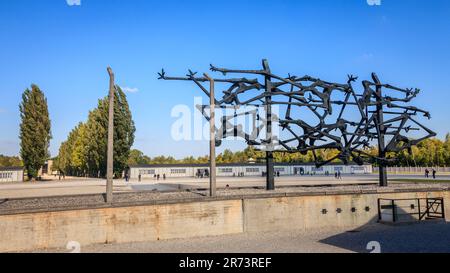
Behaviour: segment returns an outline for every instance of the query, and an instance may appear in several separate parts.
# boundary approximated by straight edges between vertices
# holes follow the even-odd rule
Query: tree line
[[[73,176],[106,177],[108,120],[109,104],[108,97],[99,100],[96,108],[90,111],[86,122],[79,123],[70,133],[66,141],[61,144],[58,155],[54,161],[54,168],[65,175]],[[115,177],[121,177],[123,172],[126,168],[131,148],[134,142],[135,127],[131,112],[125,94],[120,87],[116,86],[114,106],[114,164],[113,168]]]
[[[7,156],[0,154],[0,167],[22,167],[23,165],[23,163],[21,159],[17,156]]]
[[[99,100],[97,108],[91,111],[86,122],[78,124],[70,133],[66,141],[61,144],[58,155],[54,160],[54,168],[62,173],[67,175],[101,177],[106,176],[106,160],[109,102],[107,97]],[[0,167],[23,166],[30,180],[36,179],[40,169],[50,157],[49,148],[51,137],[51,124],[46,97],[37,85],[32,84],[30,89],[26,89],[23,94],[21,103],[19,107],[21,120],[20,129],[20,158],[0,156]],[[119,178],[127,165],[130,150],[134,142],[135,127],[125,94],[120,87],[116,86],[114,106],[114,173]]]
[[[430,139],[425,140],[417,145],[412,147],[412,152],[410,155],[407,151],[403,151],[397,155],[396,154],[397,161],[394,165],[405,167],[427,167],[432,166],[439,167],[450,166],[450,134],[447,134],[444,141],[436,138]]]

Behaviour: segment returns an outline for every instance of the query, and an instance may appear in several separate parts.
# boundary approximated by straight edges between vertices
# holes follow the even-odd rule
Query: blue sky
[[[65,0],[0,0],[0,154],[15,155],[19,153],[19,105],[22,92],[33,83],[38,84],[47,96],[52,123],[53,139],[51,143],[51,154],[56,155],[60,144],[78,122],[86,120],[89,110],[95,107],[98,99],[107,94],[108,82],[106,68],[109,64],[115,70],[118,85],[138,90],[127,94],[137,128],[135,147],[152,156],[163,154],[179,157],[208,154],[208,145],[203,141],[171,141],[171,127],[175,119],[170,116],[173,106],[180,104],[193,105],[193,97],[201,92],[189,83],[157,81],[156,74],[163,67],[172,75],[185,75],[187,68],[206,73],[210,63],[219,66],[237,68],[260,68],[261,58],[269,58],[273,72],[284,75],[289,72],[298,75],[309,75],[337,82],[345,82],[347,74],[354,74],[366,79],[375,71],[384,82],[404,87],[417,87],[423,90],[414,105],[430,110],[433,118],[425,124],[438,132],[441,139],[450,129],[448,119],[450,115],[450,87],[448,83],[450,68],[450,0],[381,0],[381,6],[369,6],[365,0],[271,0],[234,0],[224,1],[202,0],[185,1],[117,0],[81,0],[81,6],[68,6]],[[224,148],[240,149],[244,147],[242,143],[228,143]]]

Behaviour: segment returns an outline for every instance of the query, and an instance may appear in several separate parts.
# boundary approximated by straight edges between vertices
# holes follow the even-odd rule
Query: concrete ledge
[[[258,232],[284,230],[309,230],[321,228],[346,228],[353,229],[378,220],[377,198],[398,199],[436,197],[444,198],[446,215],[450,217],[450,192],[442,189],[437,190],[411,189],[398,192],[394,190],[377,193],[365,190],[300,192],[279,192],[259,194],[243,194],[220,196],[213,198],[201,197],[178,199],[158,199],[128,202],[124,201],[110,205],[104,203],[83,209],[83,205],[75,206],[70,209],[66,207],[52,208],[33,208],[32,212],[20,213],[16,210],[8,213],[4,210],[0,216],[0,252],[24,251],[53,248],[64,248],[69,241],[77,241],[84,245],[110,243],[136,242],[230,234],[246,232]]]
[[[241,201],[219,201],[206,203],[173,204],[120,208],[104,208],[89,210],[80,210],[0,216],[0,252],[21,251],[50,248],[63,248],[70,241],[76,241],[83,245],[110,243],[133,242],[151,241],[178,238],[208,236],[239,233],[243,233],[242,212]]]
[[[446,186],[436,187],[422,187],[419,185],[410,185],[410,187],[395,188],[397,187],[382,188],[358,187],[351,189],[348,186],[336,189],[335,187],[319,188],[308,187],[308,191],[301,191],[302,188],[284,188],[271,192],[266,191],[263,189],[251,189],[232,190],[220,190],[217,197],[211,197],[205,196],[207,191],[183,191],[158,193],[145,191],[130,193],[116,193],[114,203],[110,204],[106,204],[103,194],[76,195],[32,198],[0,199],[0,215],[10,215],[28,213],[53,212],[72,210],[94,209],[101,208],[115,208],[135,206],[157,205],[168,204],[180,204],[196,202],[206,202],[232,200],[257,199],[287,197],[318,196],[350,195],[355,194],[378,194],[401,193],[436,192],[445,192],[450,191],[450,187]]]

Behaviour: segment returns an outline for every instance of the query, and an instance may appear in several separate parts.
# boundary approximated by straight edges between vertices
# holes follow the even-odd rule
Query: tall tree
[[[134,142],[134,135],[136,130],[135,126],[126,96],[125,94],[119,86],[116,86],[115,102],[114,109],[114,172],[116,177],[120,177],[123,170],[127,167],[127,163],[129,156],[131,148]]]
[[[51,123],[48,110],[47,100],[42,92],[37,85],[32,85],[31,89],[26,89],[22,96],[22,102],[19,107],[21,115],[20,135],[21,145],[20,154],[27,172],[29,179],[33,179],[37,177],[39,169],[42,167],[49,156],[49,145],[51,137]]]
[[[70,134],[67,141],[60,146],[59,164],[67,174],[74,175],[87,175],[95,177],[106,175],[108,118],[109,107],[108,98],[98,100],[98,106],[94,110],[90,111],[88,119],[86,123],[80,123]],[[123,171],[127,166],[131,148],[134,142],[135,127],[125,94],[117,85],[115,95],[114,118],[114,172],[116,177],[120,177]]]

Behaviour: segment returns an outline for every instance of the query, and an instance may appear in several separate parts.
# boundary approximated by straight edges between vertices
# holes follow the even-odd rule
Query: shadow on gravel
[[[371,242],[379,243],[381,253],[450,253],[450,223],[444,222],[443,220],[439,221],[419,222],[390,225],[377,223],[375,219],[375,223],[365,225],[355,230],[350,231],[333,236],[320,241],[322,243],[327,244],[359,253],[370,253],[373,249]]]

